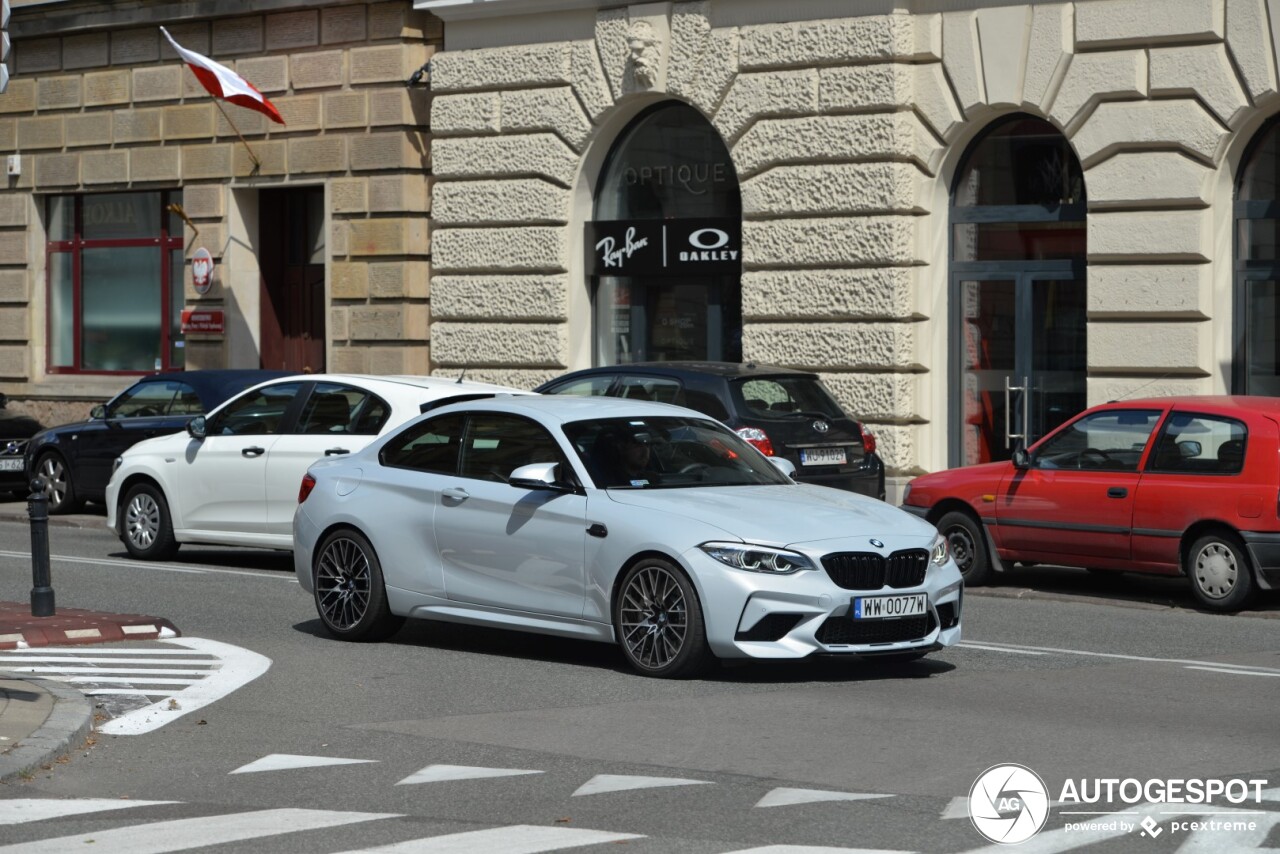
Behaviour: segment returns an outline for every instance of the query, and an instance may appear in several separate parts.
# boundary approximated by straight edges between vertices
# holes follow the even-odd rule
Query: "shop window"
[[[46,198],[48,294],[48,369],[52,372],[136,373],[184,368],[184,345],[180,330],[184,265],[182,220],[169,207],[181,199],[177,191],[53,196]]]
[[[1234,393],[1270,396],[1280,396],[1280,290],[1280,186],[1280,120],[1274,119],[1259,132],[1245,154],[1234,205],[1235,225],[1235,296],[1234,351],[1232,384]]]
[[[593,222],[587,223],[588,272],[592,280],[596,364],[619,364],[646,361],[741,360],[741,200],[736,172],[724,142],[713,126],[694,107],[669,101],[647,109],[623,131],[608,154],[597,189]]]
[[[1067,139],[1046,120],[1020,114],[1004,118],[987,129],[966,152],[953,184],[951,214],[951,346],[952,352],[951,463],[965,465],[1007,459],[1018,444],[1031,444],[1086,408],[1086,201],[1082,169]]]

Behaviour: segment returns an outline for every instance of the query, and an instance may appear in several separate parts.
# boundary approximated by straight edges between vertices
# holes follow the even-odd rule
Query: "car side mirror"
[[[199,440],[203,440],[207,435],[207,422],[205,416],[201,415],[193,418],[188,421],[186,428],[189,435],[193,438]]]
[[[1012,462],[1015,468],[1021,470],[1025,470],[1031,468],[1031,458],[1029,453],[1024,446],[1019,445],[1013,452],[1012,457]]]
[[[90,412],[90,419],[95,420],[105,420],[107,411],[105,405],[101,404],[93,406]]]
[[[547,462],[523,465],[512,471],[508,479],[509,485],[532,490],[543,490],[561,492],[571,491],[570,487],[561,482],[558,477],[559,463]]]
[[[771,456],[766,458],[780,471],[789,478],[793,478],[796,471],[795,465],[789,460],[785,458],[775,456]]]

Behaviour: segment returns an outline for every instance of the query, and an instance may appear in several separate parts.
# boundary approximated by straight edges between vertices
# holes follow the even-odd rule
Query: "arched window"
[[[1274,118],[1259,133],[1246,152],[1238,183],[1234,210],[1236,221],[1235,256],[1235,341],[1232,384],[1234,393],[1273,396],[1280,396],[1280,252],[1280,121]]]
[[[952,190],[951,223],[951,290],[953,390],[951,402],[951,462],[960,466],[1009,458],[1018,443],[1030,444],[1086,407],[1085,193],[1081,167],[1065,137],[1047,121],[1026,115],[1012,115],[989,127],[965,153]]]
[[[623,131],[608,154],[598,186],[593,221],[587,224],[586,238],[588,273],[592,280],[595,364],[614,364],[644,361],[741,360],[741,200],[736,173],[724,142],[710,123],[695,109],[679,102],[666,102],[645,110]]]

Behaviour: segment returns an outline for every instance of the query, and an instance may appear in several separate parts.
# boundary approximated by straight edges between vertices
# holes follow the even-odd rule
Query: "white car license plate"
[[[24,467],[24,460],[21,458],[0,458],[0,471],[22,471]]]
[[[816,448],[800,449],[800,458],[803,465],[844,465],[847,461],[845,448],[840,447],[832,448]]]
[[[867,597],[854,597],[850,614],[852,619],[880,619],[899,618],[923,615],[927,610],[927,593],[919,593],[906,595]]]

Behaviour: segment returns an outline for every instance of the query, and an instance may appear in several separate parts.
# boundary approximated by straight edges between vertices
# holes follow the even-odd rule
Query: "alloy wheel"
[[[1236,585],[1239,571],[1235,556],[1228,546],[1220,542],[1211,542],[1203,547],[1196,556],[1194,564],[1194,575],[1196,584],[1206,597],[1213,599],[1221,599],[1231,594]]]
[[[317,565],[316,587],[317,601],[325,621],[335,629],[344,630],[353,628],[363,617],[368,609],[370,600],[371,574],[369,560],[360,545],[342,536],[330,542],[321,555]]]
[[[59,457],[49,454],[42,459],[39,468],[38,473],[46,482],[45,492],[51,507],[55,509],[65,501],[67,489],[67,478],[65,465]]]
[[[681,586],[671,572],[661,567],[648,567],[635,574],[628,583],[622,594],[621,615],[622,638],[633,660],[642,666],[654,669],[663,667],[675,659],[683,647],[688,631],[687,603]]]
[[[160,530],[160,509],[153,496],[145,492],[139,492],[132,498],[127,507],[125,519],[125,530],[130,542],[138,548],[144,550],[148,548],[155,542]]]

